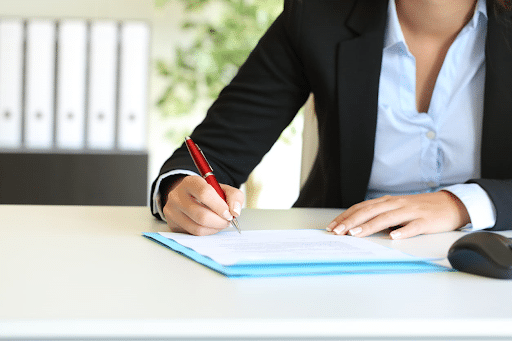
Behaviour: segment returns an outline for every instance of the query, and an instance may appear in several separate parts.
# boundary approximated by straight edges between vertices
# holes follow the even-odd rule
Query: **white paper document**
[[[335,235],[324,230],[307,230],[259,230],[243,231],[241,235],[237,232],[221,232],[215,235],[200,237],[184,234],[159,232],[161,236],[171,239],[182,245],[191,249],[202,255],[210,258],[217,263],[224,265],[263,263],[299,263],[321,262],[325,263],[344,262],[390,262],[417,261],[421,259],[378,244],[366,239]]]

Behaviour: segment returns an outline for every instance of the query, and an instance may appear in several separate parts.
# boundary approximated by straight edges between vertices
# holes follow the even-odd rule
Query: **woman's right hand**
[[[188,233],[193,235],[202,236],[214,234],[230,226],[232,218],[240,215],[241,210],[244,200],[244,194],[238,189],[227,185],[221,184],[220,185],[226,195],[227,203],[218,195],[214,188],[207,183],[201,176],[186,176],[173,183],[167,195],[167,200],[163,209],[163,213],[169,227],[172,232]]]

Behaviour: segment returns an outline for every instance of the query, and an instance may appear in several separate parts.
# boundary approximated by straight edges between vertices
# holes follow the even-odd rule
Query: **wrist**
[[[457,213],[458,227],[459,228],[463,227],[472,222],[471,221],[468,211],[465,206],[463,202],[455,195],[452,193],[448,191],[442,190],[441,192],[445,194],[450,200]]]

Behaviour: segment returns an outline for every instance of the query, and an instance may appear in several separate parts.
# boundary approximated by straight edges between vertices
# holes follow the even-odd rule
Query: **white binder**
[[[58,49],[57,84],[57,120],[56,143],[58,148],[65,149],[80,149],[84,147],[85,139],[85,120],[86,66],[87,38],[87,25],[85,21],[75,20],[67,20],[61,22],[58,27]]]
[[[149,42],[149,28],[147,24],[143,22],[125,22],[121,27],[120,85],[118,144],[119,149],[124,150],[144,150],[146,147],[146,122],[147,100],[147,90]]]
[[[25,116],[25,141],[26,147],[33,149],[48,149],[53,147],[54,107],[55,49],[55,22],[46,20],[34,20],[27,23],[26,60]]]
[[[22,88],[23,66],[23,21],[15,19],[4,19],[0,21],[0,148],[22,148]]]
[[[90,38],[89,93],[89,98],[87,118],[87,144],[88,148],[106,150],[115,148],[116,121],[115,117],[116,113],[116,90],[117,74],[118,26],[116,22],[112,21],[98,21],[91,24]]]

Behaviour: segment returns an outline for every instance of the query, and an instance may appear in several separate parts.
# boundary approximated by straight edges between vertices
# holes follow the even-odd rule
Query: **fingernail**
[[[335,233],[338,234],[342,233],[345,229],[346,228],[344,224],[341,224],[337,226],[334,230]]]
[[[354,229],[349,230],[349,234],[352,236],[354,236],[362,232],[362,228],[360,227],[355,227],[357,228],[352,228]]]
[[[234,205],[233,211],[237,214],[238,217],[241,213],[241,204],[239,202],[235,202]]]
[[[223,214],[223,216],[226,220],[230,221],[233,220],[233,217],[227,209]]]
[[[336,227],[337,223],[338,222],[334,221],[332,222],[327,226],[326,230],[330,232],[333,232],[331,231],[335,228],[333,227]]]
[[[397,231],[394,231],[390,233],[390,237],[393,239],[399,239],[401,235],[401,232]]]

